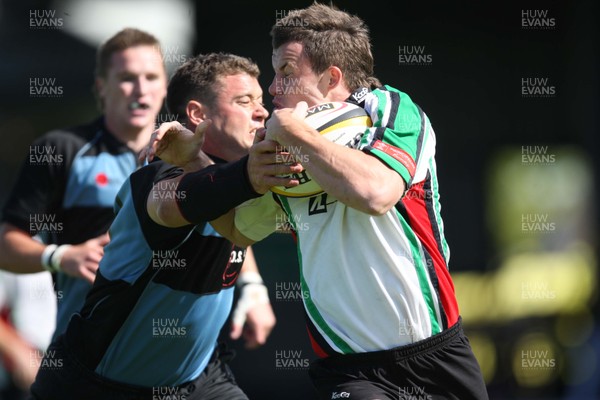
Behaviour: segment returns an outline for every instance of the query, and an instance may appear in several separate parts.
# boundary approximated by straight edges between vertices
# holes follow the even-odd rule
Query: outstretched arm
[[[15,273],[37,273],[45,270],[56,271],[61,271],[71,276],[84,279],[93,284],[99,263],[104,253],[104,246],[110,241],[107,233],[77,245],[45,245],[31,237],[28,233],[9,223],[0,224],[0,268]]]
[[[178,162],[184,170],[183,174],[164,182],[172,184],[155,185],[148,197],[147,208],[149,215],[156,223],[169,227],[176,227],[213,220],[244,201],[268,192],[271,187],[281,185],[294,186],[299,183],[297,179],[292,179],[291,174],[302,171],[302,166],[298,164],[278,164],[277,143],[261,139],[250,148],[249,155],[237,161],[224,164],[210,165],[201,157],[195,157],[189,152],[185,157],[175,158],[168,149],[159,154],[165,162]],[[177,123],[170,123],[159,129],[158,137],[170,130],[173,132],[168,148],[172,149],[177,148],[180,141],[186,141],[196,146],[202,142],[197,137],[201,131],[201,124],[194,134]],[[202,153],[197,147],[195,152]]]

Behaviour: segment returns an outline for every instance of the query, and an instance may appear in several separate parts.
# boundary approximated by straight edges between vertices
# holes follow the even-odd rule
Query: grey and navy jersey
[[[216,232],[209,223],[173,228],[169,228],[156,224],[147,213],[146,202],[153,186],[183,172],[158,160],[138,170],[126,180],[116,199],[116,217],[110,229],[111,241],[106,247],[95,282],[80,313],[71,319],[66,332],[67,344],[79,360],[88,368],[104,377],[129,384],[149,387],[179,385],[198,377],[209,361],[215,347],[221,329],[226,321],[232,306],[235,282],[245,257],[245,250],[235,246]]]
[[[137,156],[128,147],[113,136],[104,126],[102,117],[88,124],[49,132],[38,139],[30,146],[28,155],[22,166],[14,188],[4,207],[2,220],[12,224],[33,236],[38,234],[47,244],[78,244],[106,233],[114,217],[113,206],[115,198],[123,182],[138,166]],[[59,301],[55,336],[63,332],[72,314],[80,309],[83,304],[85,296],[91,285],[82,279],[77,279],[60,273],[55,276]]]

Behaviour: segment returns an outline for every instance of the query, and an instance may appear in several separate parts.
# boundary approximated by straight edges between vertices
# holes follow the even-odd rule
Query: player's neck
[[[218,157],[220,159],[226,162],[230,162],[237,161],[245,155],[240,155],[230,149],[216,146],[212,146],[205,141],[204,146],[203,144],[202,150],[207,154]]]
[[[136,127],[127,126],[123,126],[107,118],[106,117],[105,122],[107,128],[115,137],[126,145],[135,152],[139,152],[148,144],[151,135],[154,129],[154,125],[150,125],[141,129]]]

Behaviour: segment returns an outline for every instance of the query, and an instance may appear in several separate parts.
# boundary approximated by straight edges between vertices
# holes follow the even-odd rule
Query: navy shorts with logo
[[[489,396],[478,364],[459,320],[457,324],[442,333],[410,345],[384,351],[332,356],[314,361],[309,370],[310,377],[321,399],[334,400],[338,399],[365,400],[487,400]]]

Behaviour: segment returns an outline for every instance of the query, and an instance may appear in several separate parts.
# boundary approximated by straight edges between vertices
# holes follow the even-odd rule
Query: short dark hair
[[[374,75],[374,63],[371,48],[369,28],[361,18],[343,11],[332,5],[319,4],[315,2],[307,8],[292,10],[284,17],[278,20],[271,30],[272,42],[273,49],[278,49],[281,45],[291,42],[298,42],[302,44],[304,53],[308,58],[315,73],[321,73],[331,66],[338,66],[344,74],[344,80],[349,90],[353,91],[361,87],[378,87],[382,85]]]
[[[132,47],[146,45],[151,46],[155,46],[158,52],[162,55],[162,52],[159,40],[151,34],[135,28],[125,28],[120,31],[111,37],[98,48],[96,56],[96,62],[95,77],[105,77],[109,68],[111,60],[111,56],[116,53]]]
[[[176,115],[179,122],[184,122],[187,117],[186,112],[187,103],[191,100],[195,100],[210,107],[215,103],[221,85],[220,78],[227,76],[244,73],[256,78],[260,75],[259,67],[251,59],[227,53],[220,52],[216,53],[200,54],[188,60],[177,69],[171,78],[167,90],[166,104],[168,112]]]

